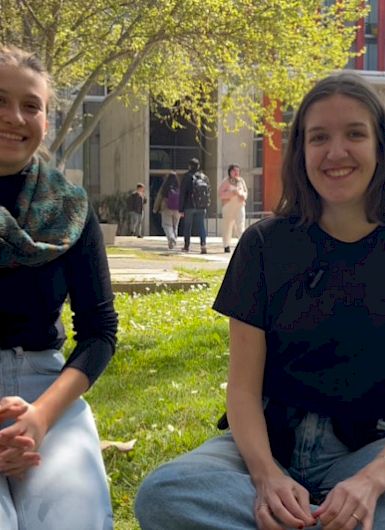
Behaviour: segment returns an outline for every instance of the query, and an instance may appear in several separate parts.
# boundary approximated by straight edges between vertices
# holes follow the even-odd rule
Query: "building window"
[[[371,0],[370,3],[371,10],[367,17],[365,21],[365,40],[366,52],[364,58],[364,70],[378,70],[378,4],[377,0]]]
[[[186,170],[188,167],[188,161],[194,157],[201,159],[201,146],[197,138],[196,129],[190,123],[185,123],[183,128],[173,129],[170,125],[167,116],[163,119],[151,114],[150,119],[150,170]],[[201,143],[204,138],[200,138]]]
[[[252,201],[250,205],[251,211],[247,213],[247,217],[255,218],[257,214],[263,210],[263,182],[262,173],[255,173],[253,176],[253,187],[249,194],[251,197]],[[249,198],[248,202],[249,204],[250,197]]]
[[[254,132],[253,141],[253,168],[262,168],[263,166],[263,135]]]
[[[294,116],[294,112],[291,108],[282,112],[282,119],[286,126],[282,132],[282,152],[284,155],[288,141],[291,123],[293,120]]]

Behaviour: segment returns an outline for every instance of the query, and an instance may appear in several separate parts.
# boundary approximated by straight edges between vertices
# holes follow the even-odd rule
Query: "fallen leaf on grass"
[[[114,441],[104,440],[100,442],[102,451],[111,447],[113,447],[117,449],[122,452],[127,452],[131,451],[134,447],[137,440],[135,439],[134,439],[127,442],[120,442]]]

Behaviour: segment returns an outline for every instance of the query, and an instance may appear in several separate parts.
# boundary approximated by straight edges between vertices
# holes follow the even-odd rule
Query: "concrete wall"
[[[218,153],[217,142],[219,140],[215,137],[211,137],[207,136],[205,140],[205,149],[204,156],[202,162],[202,169],[207,176],[209,177],[211,186],[211,204],[208,211],[209,216],[215,217],[217,209],[217,175]]]
[[[102,119],[100,125],[100,150],[101,172],[101,195],[110,194],[117,190],[124,191],[135,189],[137,182],[143,182],[148,188],[149,162],[149,141],[148,118],[148,109],[142,106],[137,112],[127,108],[121,103],[116,100]]]
[[[236,164],[240,166],[241,174],[246,183],[250,195],[253,185],[253,132],[245,127],[236,133],[230,133],[222,129],[219,133],[220,145],[218,145],[218,150],[220,154],[218,157],[219,161],[218,168],[218,187],[227,174],[227,169],[230,164]],[[221,213],[221,209],[220,202],[218,202],[218,213]],[[246,210],[250,209],[246,205]]]
[[[139,105],[139,110],[125,107],[120,101],[115,101],[100,122],[100,155],[101,171],[100,188],[101,196],[113,193],[117,191],[127,191],[136,189],[136,185],[139,181],[145,184],[147,197],[149,189],[149,116],[148,106]],[[148,235],[149,227],[149,200],[145,206],[144,233]]]

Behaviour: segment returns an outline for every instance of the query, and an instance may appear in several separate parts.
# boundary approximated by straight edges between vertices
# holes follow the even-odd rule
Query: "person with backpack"
[[[179,207],[179,199],[180,195],[178,178],[176,173],[171,171],[161,185],[154,202],[153,213],[161,213],[161,221],[162,227],[168,242],[168,246],[170,250],[175,248],[178,234],[178,227],[180,218]]]
[[[228,168],[228,176],[224,179],[219,187],[218,192],[222,205],[222,216],[223,220],[222,231],[223,244],[225,253],[229,253],[231,240],[233,229],[238,240],[245,230],[245,208],[247,197],[247,187],[245,181],[240,175],[240,167],[235,164],[231,164]]]
[[[197,158],[193,158],[189,161],[188,170],[183,176],[181,184],[179,204],[179,211],[184,217],[184,246],[182,250],[185,252],[189,251],[192,228],[194,220],[195,219],[198,226],[201,248],[201,254],[207,254],[206,241],[206,232],[204,222],[206,211],[211,201],[210,194],[211,190],[209,178],[200,170],[200,163]]]

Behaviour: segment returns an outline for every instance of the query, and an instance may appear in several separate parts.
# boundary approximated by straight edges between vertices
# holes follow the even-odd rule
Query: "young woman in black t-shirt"
[[[137,498],[136,512],[143,530],[242,529],[276,530],[311,527],[326,530],[384,530],[385,522],[385,446],[383,418],[385,414],[385,359],[383,353],[385,341],[385,210],[384,206],[385,148],[385,112],[379,97],[361,77],[344,72],[319,81],[303,99],[292,126],[282,171],[283,194],[274,217],[260,222],[246,230],[237,247],[213,308],[230,317],[230,362],[227,392],[227,417],[222,418],[221,426],[230,425],[230,432],[159,468],[144,481]]]

